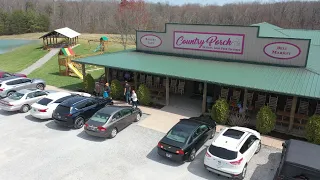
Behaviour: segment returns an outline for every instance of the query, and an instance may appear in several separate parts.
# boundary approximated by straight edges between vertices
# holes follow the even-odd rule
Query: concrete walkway
[[[183,118],[187,118],[201,115],[198,111],[192,111],[189,109],[180,109],[176,107],[172,106],[165,106],[165,107],[161,109],[157,109],[141,106],[139,106],[143,113],[150,115],[145,119],[140,122],[139,123],[140,126],[158,131],[163,133],[167,133],[175,124],[179,122],[179,120]],[[285,141],[283,140],[268,136],[262,136],[262,144],[280,149],[282,149],[282,143]],[[47,85],[46,89],[48,90],[63,91],[70,92],[70,91]],[[217,132],[220,132],[220,130],[228,126],[217,125],[217,129],[216,127]],[[125,103],[116,101],[115,104],[118,105],[122,106],[123,105],[128,105]]]
[[[28,75],[35,70],[43,65],[48,61],[55,55],[59,52],[60,49],[58,48],[54,48],[50,50],[49,53],[48,53],[33,64],[27,68],[21,71],[20,73],[27,75]]]
[[[28,75],[38,68],[39,68],[47,62],[60,51],[61,48],[52,48],[45,56],[41,58],[33,64],[32,65],[25,69],[20,72],[19,73],[23,74]],[[71,48],[74,48],[78,46],[79,44],[76,45]]]

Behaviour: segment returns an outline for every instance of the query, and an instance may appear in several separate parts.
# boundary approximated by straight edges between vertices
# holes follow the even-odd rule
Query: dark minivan
[[[94,114],[99,110],[107,105],[112,105],[113,103],[112,99],[98,98],[99,97],[94,98],[92,97],[76,96],[78,97],[73,97],[66,100],[59,104],[53,113],[52,117],[56,123],[60,125],[69,127],[73,127],[77,129],[82,128],[86,121]]]
[[[283,143],[283,147],[280,164],[275,175],[274,180],[320,180],[320,158],[319,154],[320,150],[320,145],[313,144],[303,141],[295,140],[291,139]]]

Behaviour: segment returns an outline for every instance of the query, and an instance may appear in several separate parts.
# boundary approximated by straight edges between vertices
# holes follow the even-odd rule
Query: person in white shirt
[[[132,103],[132,107],[136,107],[137,109],[137,102],[138,100],[137,95],[133,89],[131,95]]]

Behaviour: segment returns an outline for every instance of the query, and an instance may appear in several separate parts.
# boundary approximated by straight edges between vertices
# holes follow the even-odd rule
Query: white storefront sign
[[[272,58],[284,60],[287,60],[292,59],[300,55],[301,51],[301,49],[296,45],[291,43],[285,42],[272,42],[274,43],[267,44],[264,48],[264,53],[268,56]]]
[[[173,48],[180,49],[184,49],[198,51],[207,51],[223,53],[238,54],[243,54],[245,37],[245,34],[218,33],[204,32],[196,32],[178,31],[174,31],[173,46]]]
[[[147,34],[143,36],[140,39],[141,44],[145,46],[150,48],[154,48],[159,47],[162,43],[162,42],[161,38],[155,35],[151,34]]]

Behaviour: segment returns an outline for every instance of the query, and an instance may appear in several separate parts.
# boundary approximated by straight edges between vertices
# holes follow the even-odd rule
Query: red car
[[[14,74],[3,71],[0,70],[0,79],[3,78],[14,76],[21,77],[28,77],[24,74],[14,73]]]

